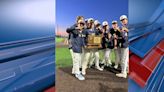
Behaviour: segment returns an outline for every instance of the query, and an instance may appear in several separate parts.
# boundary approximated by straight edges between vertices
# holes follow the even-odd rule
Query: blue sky
[[[86,18],[88,18],[93,17],[91,18],[97,19],[101,22],[104,22],[102,21],[107,20],[111,25],[111,21],[114,20],[119,20],[120,15],[124,14],[127,15],[128,13],[128,0],[56,0],[56,22],[59,27],[68,27],[75,23],[76,16],[81,15],[82,15]]]

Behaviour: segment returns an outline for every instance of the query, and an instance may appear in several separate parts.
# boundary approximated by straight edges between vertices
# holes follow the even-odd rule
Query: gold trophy
[[[100,35],[88,35],[88,39],[86,40],[88,40],[87,47],[89,49],[97,48],[101,48],[103,46],[101,44],[102,40],[102,36]]]

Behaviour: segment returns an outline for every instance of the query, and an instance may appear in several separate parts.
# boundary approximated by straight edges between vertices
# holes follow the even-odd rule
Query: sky
[[[119,17],[124,14],[127,15],[128,13],[128,0],[56,0],[56,23],[59,30],[65,31],[65,27],[66,28],[74,24],[75,22],[76,17],[80,15],[84,16],[86,18],[91,18],[98,19],[101,23],[106,20],[111,24],[112,20],[118,20],[119,22]]]

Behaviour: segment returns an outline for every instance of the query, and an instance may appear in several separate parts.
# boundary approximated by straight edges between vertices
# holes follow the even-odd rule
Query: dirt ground
[[[56,92],[128,92],[128,80],[123,78],[119,78],[115,76],[115,72],[116,73],[120,72],[116,70],[111,68],[108,68],[103,71],[99,71],[95,69],[88,69],[87,72],[86,77],[85,75],[86,80],[82,81],[77,80],[71,73],[71,67],[66,67],[68,68],[58,68],[56,72]]]

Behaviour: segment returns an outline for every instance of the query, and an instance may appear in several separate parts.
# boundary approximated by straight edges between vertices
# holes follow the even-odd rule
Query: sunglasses
[[[84,26],[86,24],[82,23],[78,23],[81,25],[79,26]]]
[[[105,27],[107,27],[107,25],[102,26]]]
[[[122,21],[126,19],[122,19],[121,21]]]
[[[83,25],[86,23],[83,22],[81,22],[77,24]]]
[[[96,26],[100,26],[100,24],[96,24],[98,25],[94,25]]]

